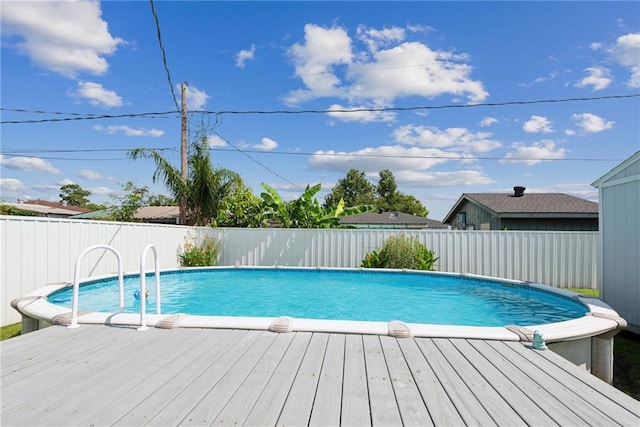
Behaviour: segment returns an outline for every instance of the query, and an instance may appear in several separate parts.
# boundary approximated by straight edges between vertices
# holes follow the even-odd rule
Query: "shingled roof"
[[[598,203],[562,193],[524,193],[519,197],[511,193],[464,193],[445,217],[442,223],[451,223],[454,218],[452,217],[462,203],[466,201],[483,207],[502,217],[534,216],[547,217],[554,214],[565,217],[598,217]]]
[[[397,228],[404,225],[408,228],[446,228],[447,226],[438,221],[415,215],[399,212],[370,212],[342,217],[339,224],[346,225],[364,225],[391,226]]]
[[[511,194],[489,193],[466,193],[462,195],[469,199],[490,209],[497,213],[591,213],[598,214],[598,204],[594,202],[562,193],[529,193],[517,198]]]

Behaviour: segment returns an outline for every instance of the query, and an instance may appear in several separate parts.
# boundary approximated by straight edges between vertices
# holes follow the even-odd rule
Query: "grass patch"
[[[614,365],[613,386],[634,398],[640,401],[640,357],[637,356],[640,354],[640,336],[632,333],[624,331],[614,337]]]
[[[21,334],[21,323],[18,323],[6,326],[0,328],[0,341],[8,339],[17,336]]]
[[[575,292],[580,294],[586,297],[599,298],[599,289],[581,288],[568,288],[569,291]]]

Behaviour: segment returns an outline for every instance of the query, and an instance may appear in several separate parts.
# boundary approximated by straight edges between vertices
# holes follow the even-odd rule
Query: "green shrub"
[[[373,251],[367,254],[366,254],[364,259],[362,260],[361,267],[366,268],[381,268],[383,267],[378,253],[375,251]]]
[[[410,238],[401,234],[397,236],[393,236],[386,240],[380,252],[373,251],[366,254],[361,264],[361,267],[368,268],[385,268],[402,269],[425,270],[434,270],[434,263],[438,260],[433,251],[429,250],[415,238]]]
[[[178,249],[178,256],[180,264],[183,267],[216,266],[219,254],[219,243],[214,239],[206,237],[198,244],[195,243],[195,239],[191,237],[187,238],[183,248]]]

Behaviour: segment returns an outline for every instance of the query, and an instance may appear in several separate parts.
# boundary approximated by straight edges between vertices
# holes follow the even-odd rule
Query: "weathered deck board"
[[[428,360],[447,395],[450,399],[466,425],[492,426],[496,424],[487,411],[473,394],[469,387],[438,349],[432,340],[428,339],[416,339],[415,342],[420,348],[424,357]]]
[[[309,422],[313,408],[317,388],[328,343],[329,334],[313,334],[307,350],[304,355],[301,363],[286,401],[284,402],[277,425],[288,426],[299,424],[306,424]]]
[[[562,382],[563,386],[568,388],[588,405],[597,409],[620,425],[640,425],[638,421],[640,417],[640,402],[633,399],[613,387],[605,386],[602,381],[592,375],[581,375],[576,370],[577,366],[549,351],[535,352],[528,347],[509,345],[505,343],[522,357],[526,357],[531,364],[539,369],[544,370],[551,378],[555,378]]]
[[[320,426],[339,425],[340,421],[342,396],[342,388],[344,369],[344,357],[345,335],[341,334],[330,334],[322,366],[310,419],[309,424],[313,426]]]
[[[433,371],[428,360],[421,351],[414,340],[399,340],[400,347],[413,377],[425,403],[432,420],[435,425],[462,425],[463,421],[454,404],[449,397]]]
[[[245,415],[242,424],[254,426],[271,426],[275,425],[282,410],[283,405],[286,400],[298,372],[306,350],[309,346],[311,337],[311,333],[300,333],[295,335],[294,339],[289,348],[253,407]]]
[[[393,426],[401,425],[401,417],[395,399],[390,399],[394,394],[389,373],[379,337],[370,335],[362,337],[364,346],[367,376],[372,423],[375,426]]]
[[[0,419],[2,426],[39,425],[252,425],[496,425],[640,425],[640,403],[549,351],[534,351],[522,343],[438,338],[398,339],[386,336],[307,333],[279,334],[261,331],[186,329],[137,331],[133,329],[85,325],[72,331],[58,326],[2,342],[2,397]]]
[[[363,426],[371,426],[371,420],[368,395],[368,389],[362,335],[347,335],[345,348],[344,363],[343,387],[341,423],[345,425]]]
[[[452,340],[454,345],[472,364],[486,379],[495,379],[491,384],[505,402],[518,413],[522,419],[530,425],[547,425],[545,426],[557,425],[555,420],[542,410],[540,403],[535,400],[530,398],[526,393],[519,389],[516,383],[499,368],[494,365],[491,361],[486,359],[482,353],[477,351],[467,340]],[[518,382],[522,381],[522,378],[518,378]]]
[[[414,380],[406,360],[402,354],[397,339],[385,336],[380,336],[382,347],[386,357],[392,384],[401,416],[403,424],[407,425],[424,426],[434,425],[431,418]]]

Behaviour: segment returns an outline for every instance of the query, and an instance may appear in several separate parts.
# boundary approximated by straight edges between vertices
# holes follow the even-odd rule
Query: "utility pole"
[[[183,183],[186,185],[188,177],[187,148],[187,128],[188,124],[187,115],[187,102],[186,89],[189,83],[185,82],[181,84],[181,172]],[[179,216],[179,225],[186,225],[187,221],[186,222],[187,201],[184,195],[180,197],[179,204],[180,215]]]

